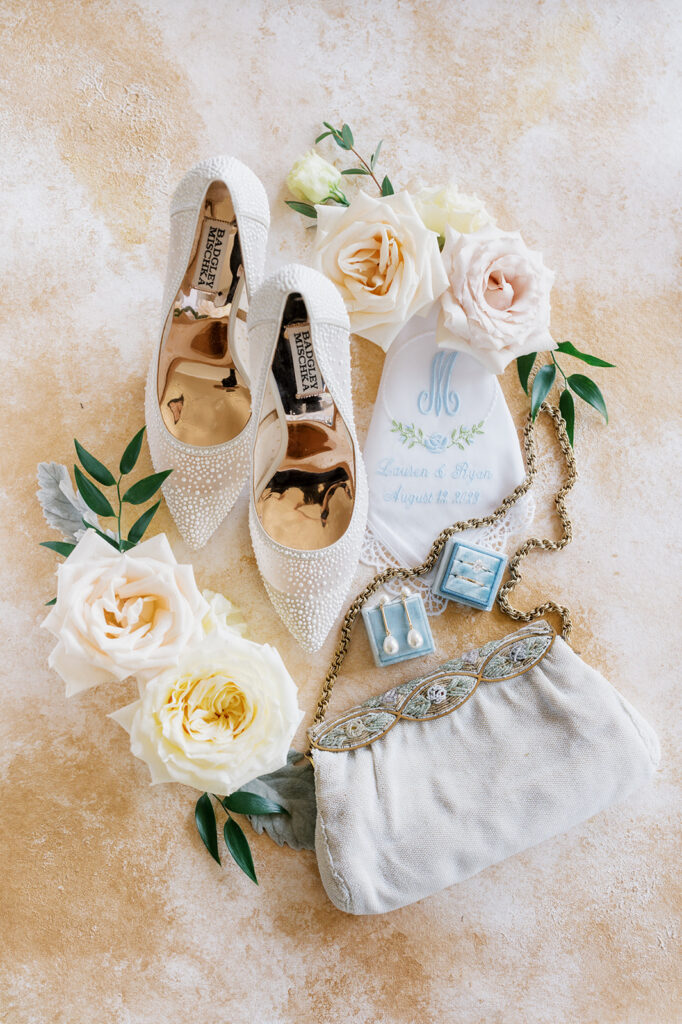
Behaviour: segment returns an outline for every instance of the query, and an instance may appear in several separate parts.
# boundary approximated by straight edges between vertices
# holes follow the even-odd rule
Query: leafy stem
[[[553,362],[556,368],[564,379],[564,383],[567,388],[568,386],[568,378],[555,356],[553,350],[550,354]]]
[[[371,176],[381,195],[382,193],[382,186],[375,174],[373,170],[365,159],[361,155],[355,147],[351,146],[351,150],[366,170],[368,175]]]
[[[387,175],[381,182],[374,172],[383,140],[378,143],[374,151],[368,160],[364,158],[355,146],[355,142],[352,130],[348,124],[344,122],[341,128],[335,128],[330,122],[323,122],[326,130],[315,139],[316,144],[326,137],[331,136],[339,147],[354,154],[360,164],[360,168],[350,168],[342,172],[342,174],[349,175],[359,174],[371,177],[382,196],[391,195],[395,191]]]
[[[249,843],[241,827],[233,817],[233,813],[251,815],[289,814],[283,806],[258,794],[242,790],[238,790],[229,796],[221,797],[215,794],[203,793],[199,798],[195,807],[195,823],[201,839],[215,861],[220,864],[216,818],[211,796],[225,812],[226,818],[223,828],[223,834],[227,850],[240,868],[254,883],[258,883]]]
[[[123,474],[120,474],[116,482],[116,487],[118,502],[117,527],[117,535],[119,550],[123,551],[122,541],[121,526],[123,503],[120,489],[120,485]]]
[[[565,423],[569,441],[573,446],[574,435],[575,407],[573,394],[599,412],[608,424],[608,413],[604,397],[598,385],[590,378],[584,374],[574,373],[567,375],[557,359],[555,352],[568,355],[590,366],[606,368],[613,368],[614,364],[593,355],[580,351],[571,341],[565,341],[558,344],[555,351],[550,351],[551,362],[546,363],[537,370],[531,382],[531,375],[537,359],[538,352],[527,353],[517,358],[517,371],[522,388],[528,395],[530,386],[531,416],[535,419],[542,404],[554,385],[558,372],[563,379],[563,387],[560,394],[559,407]]]
[[[42,545],[65,557],[69,556],[84,529],[95,531],[99,537],[120,552],[128,551],[140,541],[159,507],[160,501],[149,507],[136,519],[125,538],[122,531],[123,508],[126,504],[135,506],[144,504],[155,495],[171,471],[153,473],[139,480],[122,493],[121,485],[124,477],[130,474],[136,466],[141,450],[145,427],[142,427],[127,445],[119,462],[118,477],[76,439],[74,443],[79,464],[73,466],[77,492],[71,490],[67,466],[51,464],[52,472],[43,476],[43,489],[38,493],[48,523],[62,530],[66,542],[46,542]],[[101,528],[100,518],[116,520],[116,535]],[[118,504],[116,510],[102,489],[115,488]],[[63,521],[68,526],[68,534],[62,525]],[[53,511],[55,507],[60,510],[57,517]],[[65,515],[64,504],[68,510]]]

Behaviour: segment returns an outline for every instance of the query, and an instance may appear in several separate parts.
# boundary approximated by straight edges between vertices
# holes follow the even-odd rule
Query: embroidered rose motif
[[[509,658],[515,663],[523,662],[528,656],[528,647],[523,641],[514,645],[509,652]]]
[[[448,439],[445,435],[434,433],[424,439],[424,447],[431,452],[440,452],[444,450],[448,443]]]
[[[393,688],[385,692],[382,699],[384,704],[394,707],[399,703],[401,696],[397,689]]]
[[[445,687],[440,684],[432,684],[427,691],[426,697],[431,703],[438,704],[442,703],[446,700],[448,695]]]
[[[367,731],[363,722],[356,719],[346,724],[345,729],[347,736],[352,739],[358,739],[364,737]]]
[[[464,653],[461,657],[462,662],[465,664],[473,665],[477,663],[479,656],[479,652],[475,648]]]

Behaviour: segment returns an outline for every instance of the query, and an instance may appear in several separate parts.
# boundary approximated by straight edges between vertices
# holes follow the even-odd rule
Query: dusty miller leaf
[[[78,492],[74,490],[67,467],[54,462],[48,463],[43,462],[38,465],[38,480],[39,488],[37,495],[47,522],[50,526],[60,531],[67,542],[76,543],[84,531],[83,519],[94,526],[100,526],[97,517],[89,508]]]
[[[248,815],[248,819],[258,835],[265,832],[279,845],[287,845],[294,849],[314,849],[316,806],[313,769],[311,763],[295,750],[289,750],[287,765],[272,773],[253,780],[242,788],[246,791],[256,793],[285,807],[290,814]]]

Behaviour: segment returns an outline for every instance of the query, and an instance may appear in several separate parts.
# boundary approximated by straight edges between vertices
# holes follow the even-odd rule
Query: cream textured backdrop
[[[574,2],[202,2],[1,0],[2,52],[1,167],[3,412],[2,564],[3,684],[0,821],[0,1021],[16,1024],[157,1024],[161,1021],[272,1024],[295,1022],[514,1024],[669,1024],[680,1019],[680,824],[679,567],[679,290],[675,232],[680,196],[680,8],[677,0]],[[132,699],[133,685],[104,686],[67,701],[61,683],[45,666],[51,640],[38,627],[54,588],[54,557],[36,544],[51,536],[34,499],[36,463],[44,458],[72,462],[74,434],[102,457],[117,454],[142,421],[143,378],[154,339],[165,261],[168,195],[189,165],[218,151],[236,154],[264,179],[273,210],[271,264],[309,255],[305,226],[283,206],[283,176],[324,119],[347,119],[366,148],[384,137],[383,163],[395,182],[456,180],[487,198],[501,225],[519,228],[557,273],[552,320],[556,336],[597,351],[619,366],[599,373],[612,415],[608,429],[585,407],[576,439],[582,477],[571,499],[576,542],[561,555],[537,555],[521,597],[528,602],[552,594],[575,609],[575,646],[645,713],[660,733],[665,761],[655,784],[629,803],[432,899],[382,918],[345,918],[325,900],[312,854],[279,849],[266,838],[253,837],[260,889],[229,864],[220,870],[201,848],[192,823],[193,792],[176,786],[148,787],[146,768],[128,753],[126,735],[104,715]],[[310,710],[333,643],[311,660],[283,632],[257,577],[242,504],[194,563],[200,581],[239,600],[255,639],[277,642]],[[452,609],[436,626],[440,654],[505,631],[504,620]],[[355,402],[364,431],[380,373],[382,354],[366,342],[354,343]],[[366,641],[358,636],[337,706],[387,685],[368,665]],[[523,398],[511,369],[503,385],[520,423]],[[158,519],[181,557],[187,555],[165,511]],[[539,520],[552,529],[545,499]]]

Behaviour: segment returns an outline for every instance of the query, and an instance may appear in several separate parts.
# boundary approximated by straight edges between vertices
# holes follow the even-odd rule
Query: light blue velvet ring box
[[[474,608],[487,611],[491,610],[501,582],[507,562],[507,556],[452,538],[446,544],[441,557],[432,589],[438,595]]]
[[[431,653],[436,649],[422,598],[419,594],[411,593],[404,599],[412,626],[410,624],[402,598],[388,600],[384,597],[383,602],[362,609],[362,616],[375,662],[378,667],[384,667]]]

